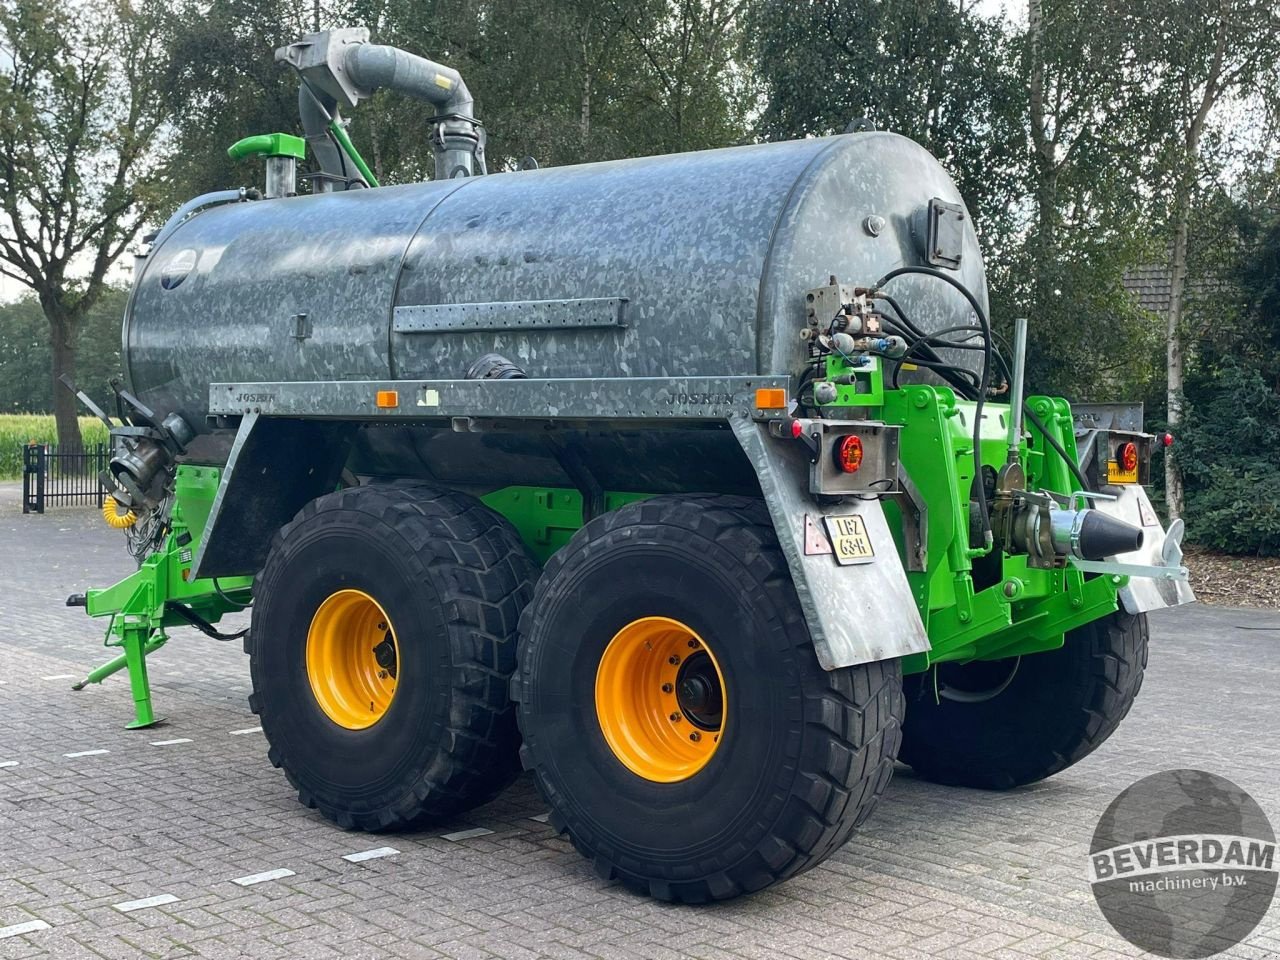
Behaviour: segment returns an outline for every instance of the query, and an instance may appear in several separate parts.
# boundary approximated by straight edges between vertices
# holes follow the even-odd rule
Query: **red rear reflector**
[[[1137,469],[1138,465],[1138,454],[1136,446],[1133,442],[1127,442],[1121,448],[1119,452],[1119,459],[1123,469],[1127,472],[1131,472]]]
[[[863,457],[863,443],[857,435],[847,435],[837,440],[835,447],[835,457],[837,465],[843,472],[850,473],[856,472],[860,468]]]

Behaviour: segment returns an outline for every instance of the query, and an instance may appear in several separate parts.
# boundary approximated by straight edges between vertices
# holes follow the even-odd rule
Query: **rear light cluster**
[[[846,473],[854,473],[860,468],[863,458],[863,447],[861,439],[856,435],[847,435],[837,439],[835,443],[834,452],[835,461],[840,470]]]
[[[1132,442],[1126,442],[1120,448],[1118,458],[1120,464],[1124,471],[1129,472],[1135,471],[1138,466],[1138,453],[1136,445]]]

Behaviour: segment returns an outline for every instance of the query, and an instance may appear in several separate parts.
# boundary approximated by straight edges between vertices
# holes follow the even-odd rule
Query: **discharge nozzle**
[[[1083,509],[1078,511],[1056,510],[1051,512],[1051,538],[1055,554],[1087,560],[1098,560],[1115,555],[1132,552],[1142,546],[1144,534],[1142,529],[1094,509]]]
[[[1008,515],[1007,541],[1017,550],[1026,552],[1036,566],[1056,566],[1066,559],[1093,561],[1130,553],[1140,548],[1144,541],[1144,530],[1095,508],[1070,509],[1062,507],[1046,495],[1030,494],[1024,491],[1018,493],[1012,513]]]

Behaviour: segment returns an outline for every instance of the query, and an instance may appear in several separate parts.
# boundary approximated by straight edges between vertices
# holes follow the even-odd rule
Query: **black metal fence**
[[[104,494],[98,479],[99,473],[107,468],[109,457],[109,447],[103,443],[85,447],[79,452],[60,453],[54,446],[32,444],[23,448],[23,513],[44,513],[47,504],[84,505],[95,505],[99,508],[103,506]]]

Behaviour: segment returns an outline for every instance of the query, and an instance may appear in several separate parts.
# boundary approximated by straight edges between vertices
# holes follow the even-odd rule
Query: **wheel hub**
[[[306,645],[306,669],[312,692],[319,707],[337,725],[350,730],[365,729],[378,722],[388,711],[396,691],[398,668],[398,651],[394,631],[384,610],[368,593],[353,589],[343,589],[332,594],[320,604],[309,626]]]
[[[703,649],[692,655],[680,665],[676,686],[677,703],[685,716],[695,725],[704,730],[718,731],[721,725],[723,704],[722,691],[715,665]]]
[[[634,620],[617,633],[605,649],[598,666],[595,693],[597,717],[602,734],[615,757],[634,774],[654,782],[677,782],[693,776],[705,767],[716,752],[724,732],[726,697],[724,679],[714,655],[698,634],[679,621],[664,617],[647,617]]]

